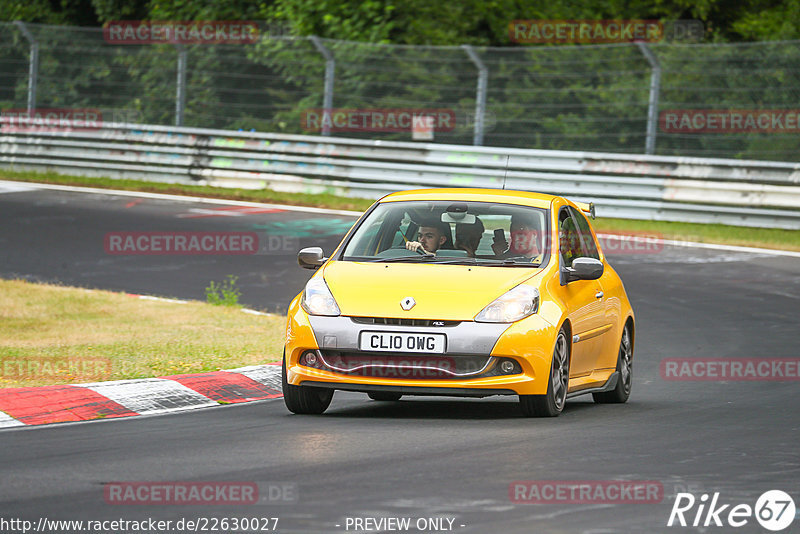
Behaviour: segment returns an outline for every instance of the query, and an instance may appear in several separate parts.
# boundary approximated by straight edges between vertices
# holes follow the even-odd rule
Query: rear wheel
[[[618,358],[616,369],[618,376],[616,387],[612,391],[597,393],[593,393],[593,398],[596,403],[624,403],[628,400],[632,387],[632,365],[633,349],[630,331],[630,326],[626,324],[624,328],[619,349]]]
[[[384,392],[369,392],[368,395],[370,399],[377,401],[385,401],[389,402],[394,401],[399,401],[403,395],[398,393]]]
[[[334,393],[333,389],[322,388],[307,386],[296,386],[288,383],[285,356],[285,352],[282,364],[282,385],[284,401],[287,408],[292,412],[296,414],[321,414],[329,407]]]
[[[557,337],[552,358],[551,369],[546,395],[520,395],[520,405],[525,416],[532,417],[554,417],[560,415],[565,405],[569,380],[570,348],[566,331],[562,326]]]

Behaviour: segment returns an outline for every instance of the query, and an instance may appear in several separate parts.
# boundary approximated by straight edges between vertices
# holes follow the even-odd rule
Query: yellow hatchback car
[[[480,397],[495,395],[518,395],[523,413],[528,416],[558,416],[569,397],[591,393],[597,403],[625,403],[631,393],[635,319],[621,280],[606,260],[586,215],[594,208],[556,196],[516,191],[472,189],[431,189],[394,193],[379,200],[362,215],[328,259],[318,247],[305,248],[297,255],[300,266],[318,270],[289,306],[283,364],[283,391],[287,409],[297,414],[319,414],[329,407],[335,390],[364,392],[377,401],[397,401],[404,395]]]

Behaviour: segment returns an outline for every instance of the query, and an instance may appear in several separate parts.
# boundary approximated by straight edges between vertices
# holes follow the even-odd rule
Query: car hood
[[[495,299],[520,283],[541,273],[542,269],[514,267],[483,267],[454,265],[383,263],[373,263],[346,261],[331,261],[325,267],[323,276],[344,316],[401,318],[470,321],[487,305]],[[408,311],[403,311],[400,302],[408,297],[414,298],[416,304]]]

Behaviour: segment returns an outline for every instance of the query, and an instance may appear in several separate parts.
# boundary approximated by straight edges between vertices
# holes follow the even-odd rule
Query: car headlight
[[[509,323],[517,321],[537,312],[539,305],[540,296],[538,289],[525,285],[520,285],[511,289],[488,305],[475,317],[475,322]]]
[[[340,315],[340,310],[335,300],[322,276],[318,276],[309,280],[305,288],[301,302],[301,306],[309,315],[337,316]]]

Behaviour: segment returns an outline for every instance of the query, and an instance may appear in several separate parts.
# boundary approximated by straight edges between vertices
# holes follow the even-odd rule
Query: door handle
[[[595,295],[596,298],[598,299],[602,299],[604,295],[603,291],[598,291]]]

